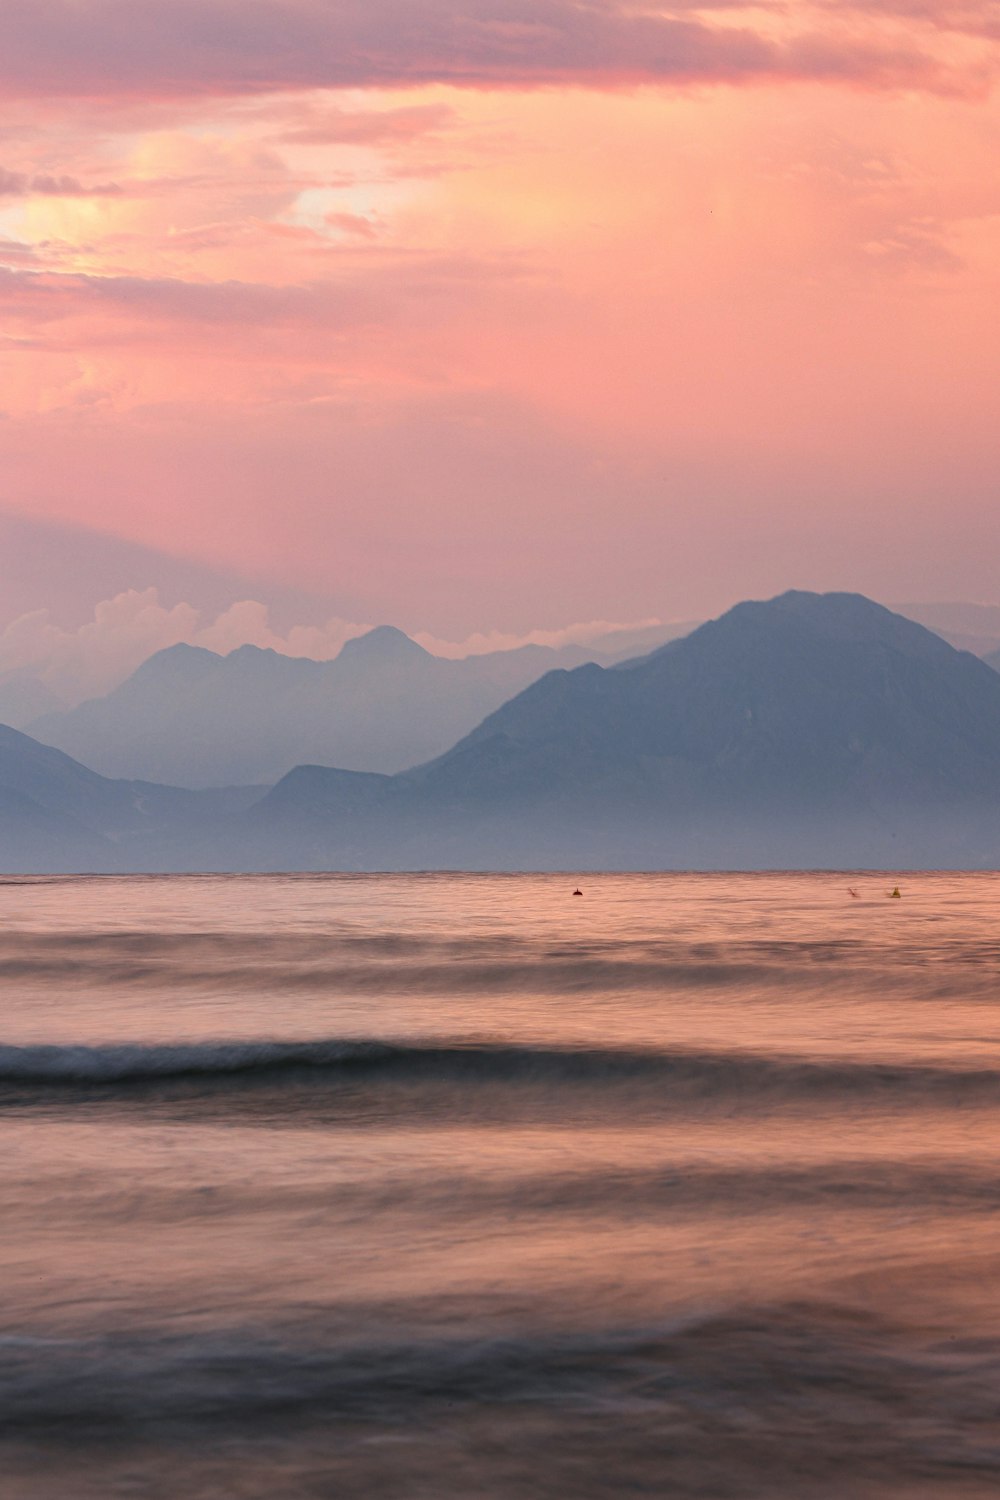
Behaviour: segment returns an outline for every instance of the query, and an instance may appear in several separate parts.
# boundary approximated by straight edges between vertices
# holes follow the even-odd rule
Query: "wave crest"
[[[955,1105],[1000,1103],[1000,1069],[852,1060],[819,1060],[801,1056],[729,1051],[666,1050],[520,1044],[466,1039],[419,1040],[351,1039],[220,1041],[140,1045],[136,1044],[0,1046],[0,1090],[30,1086],[98,1092],[129,1086],[186,1080],[207,1090],[222,1089],[237,1079],[279,1083],[310,1077],[336,1088],[338,1084],[428,1085],[463,1090],[488,1087],[586,1091],[598,1102],[603,1091],[641,1090],[644,1099],[715,1101],[721,1105],[835,1102],[860,1097],[873,1102]]]

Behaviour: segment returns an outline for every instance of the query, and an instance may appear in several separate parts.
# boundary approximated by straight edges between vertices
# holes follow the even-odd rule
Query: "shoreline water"
[[[0,1459],[12,1500],[410,1496],[450,1500],[603,1500],[626,1493],[778,1499],[987,1496],[1000,1480],[995,1391],[1000,1365],[1000,1186],[993,1144],[1000,1121],[1000,943],[994,932],[1000,876],[928,874],[905,879],[898,903],[881,875],[852,899],[841,876],[591,876],[582,881],[550,876],[107,878],[0,885],[0,971],[7,1001],[0,1043]]]

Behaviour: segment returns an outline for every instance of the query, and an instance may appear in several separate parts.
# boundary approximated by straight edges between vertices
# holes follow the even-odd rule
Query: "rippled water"
[[[0,1470],[4,1500],[152,1497],[165,1500],[287,1500],[360,1496],[391,1500],[592,1500],[596,1497],[994,1497],[1000,1480],[1000,876],[906,876],[900,901],[887,899],[895,876],[587,876],[581,898],[561,876],[238,877],[16,880],[0,884],[0,1129]]]

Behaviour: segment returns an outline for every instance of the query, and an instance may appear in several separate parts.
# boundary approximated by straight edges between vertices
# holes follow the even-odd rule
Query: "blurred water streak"
[[[0,1463],[11,1500],[356,1496],[588,1500],[616,1496],[994,1496],[1000,1479],[1000,985],[999,876],[908,875],[891,901],[896,875],[808,875],[195,877],[6,880],[0,886],[0,970],[5,1000],[0,1045]]]

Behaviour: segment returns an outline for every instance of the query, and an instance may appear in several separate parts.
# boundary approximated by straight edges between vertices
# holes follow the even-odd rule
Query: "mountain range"
[[[315,762],[349,769],[392,773],[437,757],[496,708],[550,670],[596,660],[606,664],[656,645],[689,628],[681,625],[608,635],[590,648],[573,645],[557,649],[535,645],[452,660],[433,655],[394,627],[382,626],[346,643],[335,660],[325,661],[291,657],[247,644],[225,656],[183,643],[158,652],[112,692],[65,712],[48,712],[25,724],[30,735],[67,753],[105,775],[203,788],[234,783],[272,783],[300,763]]]
[[[197,791],[99,775],[61,752],[11,729],[0,731],[0,863],[5,870],[690,868],[994,866],[1000,858],[1000,674],[928,630],[858,595],[791,593],[767,602],[749,602],[643,657],[612,665],[587,664],[549,672],[487,715],[443,754],[394,775],[312,765],[298,765],[274,785]],[[361,649],[409,649],[383,637]]]
[[[206,827],[222,827],[237,814],[249,808],[267,792],[265,787],[243,787],[201,792],[135,781],[106,779],[65,755],[9,727],[0,726],[0,870],[6,873],[40,873],[140,871],[190,867],[193,845],[203,837]]]
[[[395,628],[382,626],[346,643],[337,659],[317,662],[247,645],[224,655],[182,643],[156,653],[112,691],[67,710],[41,680],[23,672],[0,677],[0,722],[23,730],[109,777],[161,782],[197,789],[233,783],[273,783],[301,762],[391,774],[438,757],[506,701],[551,670],[594,662],[606,666],[645,654],[694,630],[694,622],[616,630],[588,644],[554,648],[535,645],[450,660],[433,655]],[[901,606],[898,612],[923,624],[958,647],[982,656],[1000,649],[1000,608],[966,604]]]

